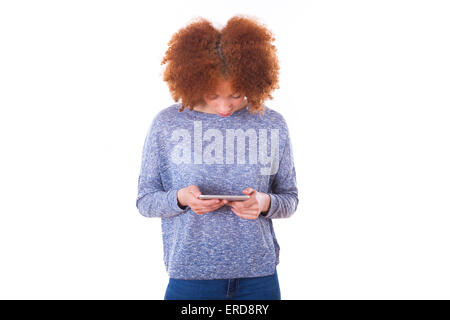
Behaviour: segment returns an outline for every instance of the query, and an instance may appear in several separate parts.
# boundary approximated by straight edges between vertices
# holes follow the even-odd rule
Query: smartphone
[[[222,199],[232,201],[242,201],[246,200],[250,198],[250,196],[246,195],[199,195],[199,197],[198,198],[202,200],[217,199]]]

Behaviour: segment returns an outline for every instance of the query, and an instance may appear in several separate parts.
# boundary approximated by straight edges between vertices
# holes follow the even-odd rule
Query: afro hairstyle
[[[279,65],[275,47],[272,43],[275,39],[271,31],[255,19],[240,15],[230,18],[221,31],[214,27],[211,22],[201,17],[196,19],[175,33],[168,43],[168,48],[162,60],[161,65],[168,63],[163,73],[163,80],[167,82],[171,95],[175,101],[182,100],[180,112],[186,107],[192,110],[197,105],[205,105],[203,95],[212,92],[217,88],[218,82],[224,79],[231,81],[232,88],[237,92],[244,93],[247,98],[249,111],[253,114],[257,112],[264,114],[263,102],[267,99],[273,99],[271,92],[278,87]]]

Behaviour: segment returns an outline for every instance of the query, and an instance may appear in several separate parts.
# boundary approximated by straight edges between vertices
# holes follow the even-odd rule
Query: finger
[[[210,212],[208,211],[213,211],[223,206],[223,205],[222,201],[219,200],[219,202],[215,204],[207,206],[201,206],[202,210],[206,211]]]
[[[240,204],[243,209],[247,209],[252,207],[256,205],[257,205],[257,201],[254,199],[252,198],[241,202],[241,204]]]
[[[204,206],[212,206],[221,202],[220,201],[219,199],[211,199],[209,200],[200,200]]]
[[[203,214],[211,211],[211,209],[209,208],[202,208],[204,207],[197,209],[197,211]]]
[[[233,203],[232,207],[242,211],[243,210],[253,207],[253,206],[257,205],[257,201],[256,201],[253,199],[247,199],[249,200],[241,201],[237,201],[234,203]]]
[[[257,191],[249,187],[245,189],[242,191],[242,192],[247,195],[251,195]]]
[[[250,209],[244,210],[246,209],[240,210],[235,210],[241,214],[246,215],[257,215],[258,213],[258,209],[254,208]]]
[[[231,207],[232,206],[239,202],[242,202],[240,201],[236,201],[224,200],[224,204],[225,204]]]
[[[188,187],[189,192],[194,195],[195,198],[198,198],[199,195],[201,195],[201,191],[199,189],[196,185],[192,185]]]
[[[210,207],[219,203],[220,203],[220,200],[216,199],[204,200],[196,198],[196,202],[199,206],[204,207]]]
[[[205,207],[206,210],[210,210],[212,211],[223,206],[223,203],[221,202],[218,203],[211,206]]]
[[[197,199],[198,199],[198,197],[202,194],[200,192],[194,191],[189,192]]]
[[[244,214],[240,212],[236,211],[233,208],[232,210],[235,214],[241,218],[249,220],[254,220],[258,218],[258,216],[253,214]]]

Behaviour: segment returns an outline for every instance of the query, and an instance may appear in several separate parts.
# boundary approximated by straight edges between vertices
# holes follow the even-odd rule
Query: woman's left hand
[[[261,192],[259,192],[249,187],[245,189],[244,188],[243,193],[250,196],[250,198],[246,200],[242,201],[232,201],[224,200],[224,204],[232,207],[231,210],[238,216],[245,219],[257,219],[261,212],[267,211],[270,203],[270,199],[269,195]]]

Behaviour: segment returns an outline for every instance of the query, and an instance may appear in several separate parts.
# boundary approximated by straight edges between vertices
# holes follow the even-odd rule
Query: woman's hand
[[[269,211],[270,203],[270,195],[260,192],[248,187],[249,188],[244,189],[243,193],[250,196],[250,198],[244,201],[232,201],[224,200],[225,204],[231,206],[231,210],[238,216],[245,219],[257,219],[261,212]]]
[[[197,198],[201,193],[198,187],[194,185],[192,185],[185,188],[178,190],[177,195],[178,202],[183,206],[188,206],[197,214],[201,215],[215,210],[221,207],[225,204],[223,200],[216,199],[206,200],[202,200]]]

